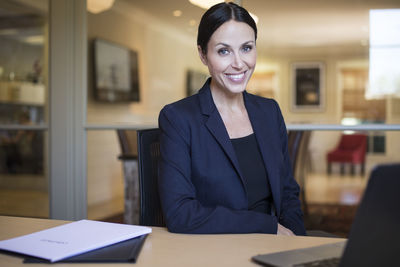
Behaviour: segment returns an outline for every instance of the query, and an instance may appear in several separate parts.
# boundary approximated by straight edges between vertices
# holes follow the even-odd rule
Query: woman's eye
[[[248,52],[252,50],[252,46],[251,45],[247,45],[242,48],[244,52]]]
[[[229,50],[227,49],[223,48],[218,50],[218,54],[222,55],[226,55],[229,54]]]

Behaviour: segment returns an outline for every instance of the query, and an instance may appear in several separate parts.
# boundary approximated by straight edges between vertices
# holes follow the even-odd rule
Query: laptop
[[[368,184],[352,225],[348,240],[336,243],[307,248],[254,256],[252,260],[257,263],[267,266],[339,266],[343,267],[364,266],[400,266],[400,164],[395,164],[391,165],[381,165],[377,167],[372,171]],[[334,265],[323,265],[332,263]]]

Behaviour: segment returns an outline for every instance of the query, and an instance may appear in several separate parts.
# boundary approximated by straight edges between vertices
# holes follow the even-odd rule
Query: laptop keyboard
[[[339,266],[340,260],[339,256],[334,258],[332,258],[320,260],[304,263],[294,265],[294,267],[316,267],[314,266],[323,267],[335,267]]]

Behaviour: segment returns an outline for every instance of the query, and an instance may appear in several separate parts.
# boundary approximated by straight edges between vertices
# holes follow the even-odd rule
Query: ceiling
[[[344,46],[362,47],[368,45],[369,35],[369,9],[400,8],[400,0],[283,0],[242,0],[242,6],[258,16],[258,47],[268,48],[285,47],[311,47]],[[128,2],[135,7],[155,17],[185,34],[196,35],[198,22],[205,10],[193,5],[187,0],[154,0],[150,1],[140,0],[115,0]],[[182,10],[182,14],[179,18],[172,15],[173,10]],[[190,20],[195,20],[195,26],[190,26]]]
[[[362,48],[368,46],[369,36],[369,9],[400,8],[400,0],[274,0],[242,0],[242,5],[251,12],[258,16],[258,38],[257,42],[259,53],[263,49],[281,49],[304,48],[309,49],[329,47],[343,47]],[[193,39],[197,33],[197,26],[200,19],[205,10],[193,5],[187,0],[115,0],[114,8],[118,7],[121,3],[126,4],[151,16],[184,35],[189,36]],[[0,20],[13,22],[14,26],[25,25],[24,21],[34,20],[31,26],[43,23],[38,18],[32,15],[32,10],[35,10],[35,15],[40,16],[47,13],[47,0],[1,0],[0,9]],[[183,14],[179,17],[173,16],[173,10],[181,10]],[[0,23],[0,29],[11,28],[5,23]],[[10,20],[9,16],[15,16],[15,20]]]

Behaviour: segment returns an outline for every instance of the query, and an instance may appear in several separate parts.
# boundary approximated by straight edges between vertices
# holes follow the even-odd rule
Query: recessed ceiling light
[[[174,10],[173,12],[173,16],[178,17],[180,17],[182,15],[182,11],[180,10]]]
[[[102,12],[111,8],[114,3],[115,0],[88,0],[87,3],[87,10],[92,13],[95,14],[101,13]]]
[[[196,20],[193,19],[189,21],[189,25],[191,26],[195,26],[196,24]]]

